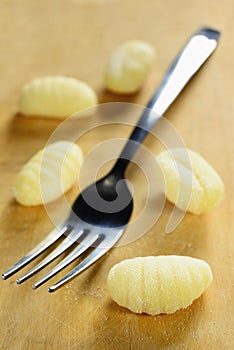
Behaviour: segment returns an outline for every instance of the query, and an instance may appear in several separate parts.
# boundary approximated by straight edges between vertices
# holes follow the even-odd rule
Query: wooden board
[[[209,0],[189,2],[185,0],[164,1],[142,0],[73,0],[61,1],[2,0],[0,4],[0,161],[0,263],[2,272],[38,243],[54,225],[44,207],[24,208],[13,200],[13,188],[16,175],[23,164],[40,148],[44,146],[53,132],[59,125],[58,121],[28,119],[17,116],[19,94],[23,84],[34,78],[49,75],[70,75],[86,81],[97,91],[100,103],[121,101],[145,105],[158,84],[172,59],[191,34],[203,25],[212,26],[222,31],[219,47],[199,73],[169,110],[166,115],[188,147],[198,151],[218,170],[224,181],[226,189],[225,197],[219,207],[204,215],[198,216],[186,214],[182,222],[171,235],[166,235],[165,230],[172,208],[172,204],[167,203],[158,221],[146,233],[147,215],[135,234],[143,236],[126,245],[113,249],[96,264],[66,286],[52,295],[47,292],[48,284],[33,292],[30,285],[36,278],[20,286],[16,285],[14,277],[0,284],[0,349],[42,349],[168,349],[234,349],[234,307],[233,303],[234,275],[233,265],[234,241],[233,211],[234,207],[233,157],[234,111],[233,93],[234,89],[233,2],[229,0],[218,2]],[[174,254],[189,255],[207,260],[213,270],[214,280],[208,291],[188,308],[171,315],[150,316],[133,314],[111,301],[106,285],[107,274],[112,265],[125,258],[160,254]],[[108,57],[112,50],[124,41],[132,38],[144,40],[155,46],[157,55],[153,69],[140,92],[134,96],[122,97],[107,93],[103,87],[103,72]],[[115,128],[108,126],[83,136],[80,144],[86,153],[93,147],[110,138],[127,137],[130,128]],[[134,214],[139,214],[145,201],[145,178],[139,169],[130,167],[127,178],[134,184],[136,208]],[[155,154],[160,150],[159,143],[150,137],[144,144]],[[90,118],[77,124],[77,128],[86,128],[93,124]],[[71,202],[77,193],[75,188],[67,194]],[[156,204],[154,200],[148,213],[153,215]],[[56,282],[65,272],[51,279]]]

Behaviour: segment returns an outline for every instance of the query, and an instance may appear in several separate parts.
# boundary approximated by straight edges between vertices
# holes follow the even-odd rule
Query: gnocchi
[[[218,205],[222,199],[224,194],[224,185],[222,180],[218,174],[208,162],[197,153],[189,149],[186,150],[181,148],[172,149],[172,156],[168,151],[164,151],[159,154],[156,159],[162,170],[165,182],[165,190],[167,199],[182,210],[187,210],[195,214],[201,214]]]
[[[153,63],[155,52],[152,46],[142,41],[135,40],[131,40],[126,42],[116,49],[111,56],[108,62],[106,67],[104,79],[105,87],[109,90],[114,93],[123,94],[131,94],[137,92],[141,87]]]
[[[96,94],[91,87],[90,87],[84,82],[74,78],[59,76],[50,76],[33,80],[24,86],[20,95],[19,104],[19,112],[26,116],[40,116],[58,118],[63,119],[77,112],[84,110],[97,104],[97,98]]]
[[[163,313],[171,314],[182,308],[186,308],[206,290],[211,283],[213,278],[209,264],[202,260],[186,256],[172,256],[156,256],[140,257],[124,260],[113,266],[109,272],[107,280],[107,284],[109,292],[114,301],[123,306],[136,313],[146,313],[152,315],[157,315]]]
[[[49,145],[35,154],[23,167],[17,176],[14,191],[15,199],[21,204],[25,206],[34,206],[51,202],[56,200],[64,193],[72,187],[77,177],[83,158],[83,154],[79,146],[73,143],[66,141],[60,141]]]

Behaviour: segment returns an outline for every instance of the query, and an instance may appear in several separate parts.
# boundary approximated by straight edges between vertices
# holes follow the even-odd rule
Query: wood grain
[[[233,42],[234,30],[234,3],[230,0],[216,2],[209,0],[189,2],[185,0],[164,1],[104,0],[11,1],[1,0],[0,5],[0,165],[0,264],[3,271],[41,240],[53,226],[45,207],[25,208],[15,203],[12,190],[17,172],[28,158],[46,143],[53,132],[59,125],[58,121],[24,118],[17,115],[17,102],[22,85],[33,78],[48,75],[69,75],[86,81],[97,91],[100,102],[128,102],[145,105],[159,82],[172,59],[190,35],[202,25],[213,26],[222,31],[222,36],[217,50],[165,115],[187,145],[201,154],[217,169],[224,181],[226,189],[225,198],[219,207],[204,215],[198,216],[186,214],[182,222],[171,235],[166,235],[165,230],[172,208],[172,204],[167,203],[158,221],[140,238],[112,250],[96,264],[55,294],[46,293],[49,283],[35,291],[31,291],[31,280],[18,287],[13,278],[1,283],[0,294],[0,347],[5,350],[50,349],[168,349],[234,349],[234,272],[233,268],[234,250],[234,198],[233,162],[234,106],[233,92],[234,88]],[[213,271],[214,281],[208,291],[188,308],[171,315],[150,316],[133,314],[112,302],[107,292],[106,277],[111,266],[123,259],[138,255],[178,254],[194,256],[208,261]],[[153,70],[139,93],[129,97],[114,96],[103,89],[103,72],[108,56],[117,45],[130,38],[145,40],[155,47],[157,55]],[[96,145],[110,138],[127,137],[131,127],[118,128],[108,125],[103,129],[95,129],[81,138],[80,143],[86,153]],[[136,207],[134,217],[141,211],[145,202],[146,181],[141,171],[132,165],[127,176],[134,186]],[[155,154],[159,151],[160,145],[150,136],[144,145]],[[86,119],[76,125],[81,130],[92,127],[92,119]],[[141,235],[147,222],[147,215],[136,230],[136,236]],[[71,202],[78,192],[75,188],[66,195]],[[148,214],[154,213],[156,201],[152,201]],[[65,272],[62,272],[51,281],[56,282]],[[129,228],[125,234],[135,234]]]

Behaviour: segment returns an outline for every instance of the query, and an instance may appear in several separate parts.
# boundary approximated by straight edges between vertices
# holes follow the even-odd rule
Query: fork
[[[11,276],[37,257],[61,238],[64,240],[42,261],[22,276],[17,279],[17,283],[21,284],[74,245],[74,249],[59,263],[43,277],[33,284],[32,288],[36,289],[87,251],[89,253],[79,264],[60,280],[49,288],[49,292],[53,292],[86,269],[100,258],[113,247],[122,235],[130,219],[133,208],[133,199],[124,176],[126,168],[140,145],[152,127],[161,117],[191,78],[216,48],[220,32],[211,28],[202,28],[192,36],[176,58],[144,111],[114,166],[110,172],[104,177],[84,190],[75,201],[68,217],[59,227],[55,229],[37,246],[1,275],[4,280]]]

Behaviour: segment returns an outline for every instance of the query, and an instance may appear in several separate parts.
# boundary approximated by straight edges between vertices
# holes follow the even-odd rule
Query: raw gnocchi
[[[25,206],[34,206],[51,202],[59,198],[64,193],[72,187],[77,177],[83,158],[83,154],[79,146],[73,143],[66,141],[60,141],[49,145],[35,154],[23,167],[17,176],[14,191],[15,199],[21,204]]]
[[[162,170],[165,182],[164,186],[167,199],[179,208],[183,210],[187,210],[195,214],[201,214],[218,205],[222,199],[224,194],[224,185],[219,175],[208,162],[197,153],[189,149],[176,148],[172,150],[172,156],[168,151],[164,151],[159,154],[156,159]]]
[[[108,62],[106,67],[104,79],[105,87],[112,92],[120,94],[129,94],[137,92],[141,87],[153,63],[155,52],[152,46],[142,41],[135,40],[131,40],[126,42],[116,49],[111,56]]]
[[[136,313],[146,313],[152,315],[157,315],[163,313],[170,314],[182,308],[186,308],[206,290],[211,283],[213,278],[209,264],[202,260],[185,256],[172,256],[158,256],[138,257],[122,261],[111,268],[108,275],[107,284],[109,292],[114,301],[123,306]]]
[[[24,86],[21,93],[19,101],[19,112],[26,116],[40,116],[58,118],[63,119],[75,113],[96,105],[98,101],[96,94],[90,86],[84,82],[73,78],[61,76],[50,76],[33,80]]]

